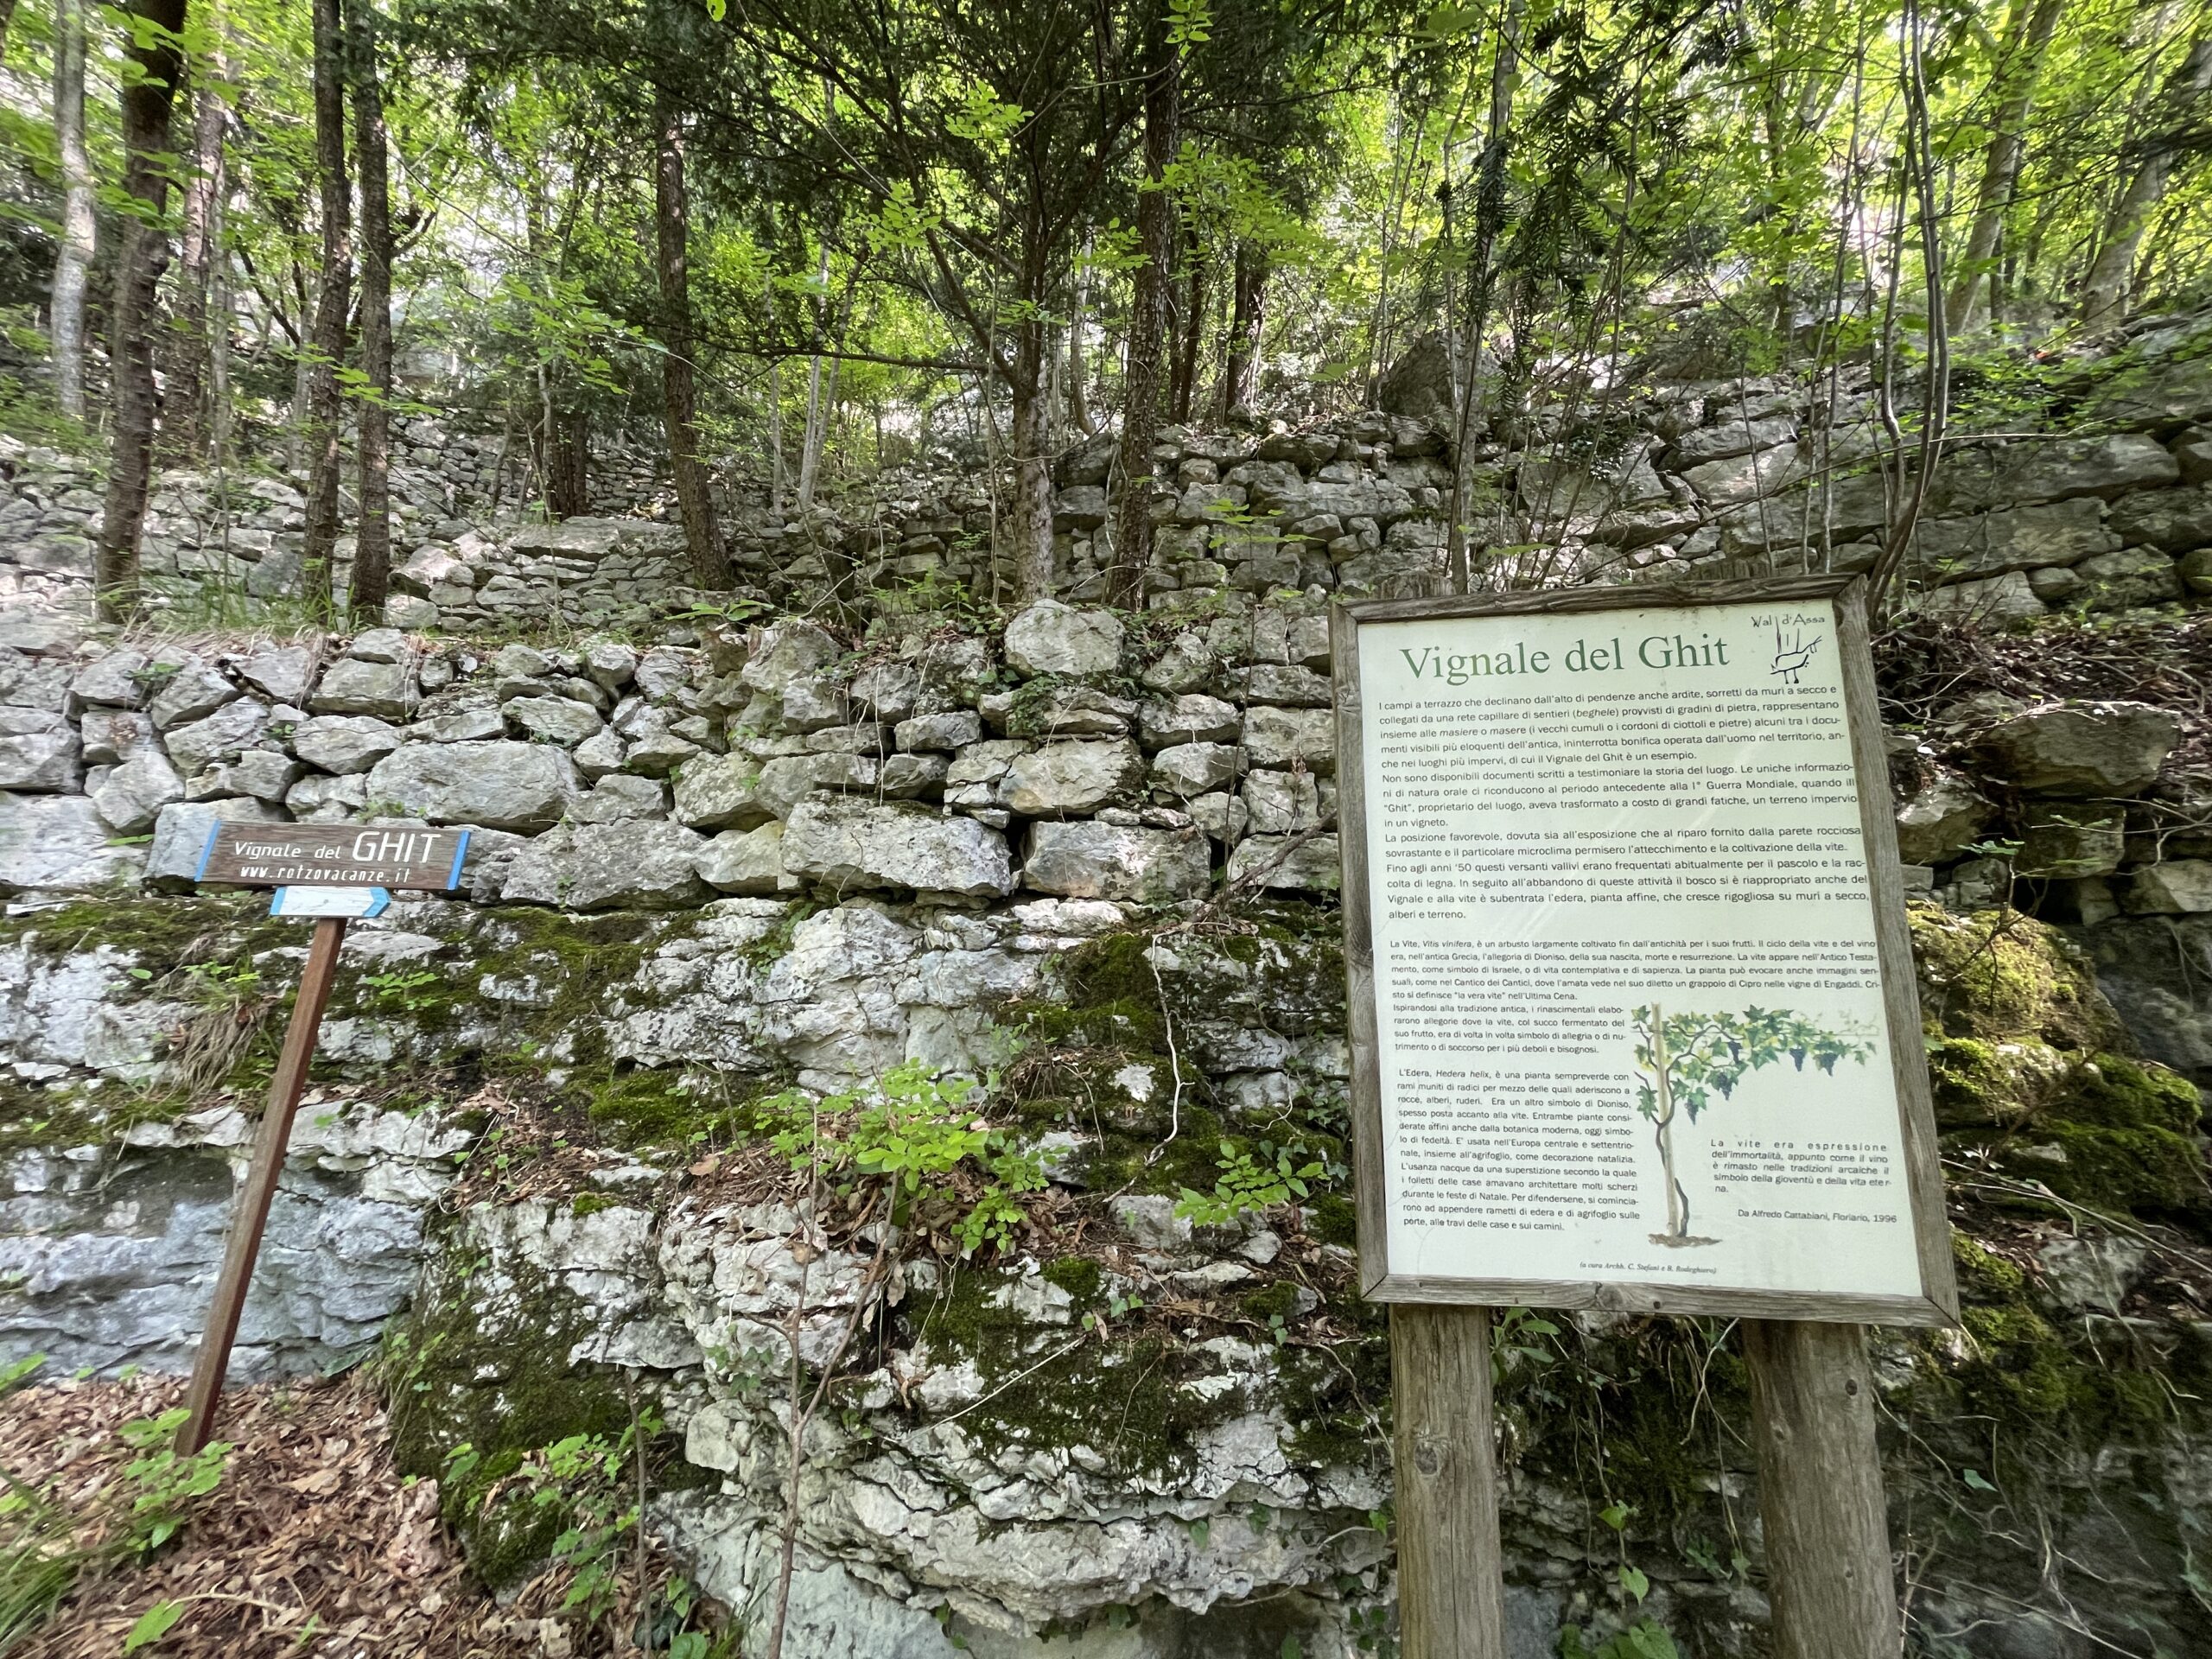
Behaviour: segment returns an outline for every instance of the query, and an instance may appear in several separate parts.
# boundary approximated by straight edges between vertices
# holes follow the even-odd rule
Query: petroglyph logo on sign
[[[356,825],[274,825],[251,823],[218,823],[211,828],[196,876],[203,883],[252,887],[340,886],[445,892],[458,885],[471,831],[466,829],[413,827],[365,828]]]

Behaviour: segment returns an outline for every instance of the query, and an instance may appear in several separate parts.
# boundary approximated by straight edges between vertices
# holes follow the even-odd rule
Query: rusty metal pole
[[[342,918],[319,918],[245,1179],[226,1237],[226,1250],[187,1395],[188,1416],[178,1434],[175,1449],[183,1456],[197,1452],[208,1440],[269,1212],[283,1168],[293,1121],[307,1078],[322,1013],[327,1003],[347,922]]]

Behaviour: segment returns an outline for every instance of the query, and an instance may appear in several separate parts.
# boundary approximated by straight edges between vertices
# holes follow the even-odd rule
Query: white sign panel
[[[1906,1082],[1922,1076],[1917,1025],[1895,1030],[1863,804],[1836,607],[1828,596],[1712,605],[1357,618],[1359,856],[1372,997],[1371,1028],[1356,1019],[1376,1122],[1379,1237],[1362,1236],[1393,1285],[1444,1300],[1452,1281],[1510,1286],[1512,1300],[1721,1311],[1744,1294],[1787,1306],[1837,1297],[1907,1319],[1949,1297],[1948,1274],[1931,1271],[1915,1226],[1928,1191]]]

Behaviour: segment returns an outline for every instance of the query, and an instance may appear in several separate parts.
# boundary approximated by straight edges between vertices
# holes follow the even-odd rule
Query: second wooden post
[[[1488,1308],[1403,1303],[1390,1309],[1395,1422],[1395,1512],[1401,1637],[1404,1659],[1504,1659],[1502,1557],[1494,1449]]]
[[[1852,1324],[1753,1319],[1742,1324],[1760,1471],[1760,1498],[1777,1659],[1895,1659],[1899,1651],[1899,1624],[1876,1432],[1872,1381],[1862,1326]]]

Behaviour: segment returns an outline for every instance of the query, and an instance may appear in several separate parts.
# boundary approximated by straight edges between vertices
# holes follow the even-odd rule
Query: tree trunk
[[[691,318],[688,282],[688,216],[681,105],[664,86],[657,99],[655,202],[657,266],[662,317],[664,418],[680,515],[683,523],[693,579],[702,588],[724,591],[734,584],[732,568],[721,533],[706,473],[698,458]]]
[[[1134,607],[1151,556],[1153,451],[1160,406],[1175,238],[1173,201],[1163,178],[1176,150],[1179,111],[1180,52],[1168,41],[1165,0],[1157,0],[1151,23],[1150,64],[1145,94],[1144,160],[1147,184],[1138,204],[1138,229],[1144,261],[1136,270],[1128,346],[1119,462],[1122,486],[1109,596],[1113,603]]]
[[[2123,321],[2133,280],[2136,252],[2165,188],[2175,160],[2183,152],[2196,105],[2212,87],[2212,32],[2199,35],[2160,92],[2155,118],[2161,128],[2147,134],[2140,143],[2137,168],[2111,211],[2083,289],[2080,321],[2086,328],[2110,327]]]
[[[1067,339],[1067,416],[1071,426],[1088,435],[1096,435],[1096,425],[1088,405],[1087,370],[1083,345],[1083,331],[1088,303],[1088,267],[1079,261],[1075,272],[1073,301]],[[1085,257],[1090,251],[1086,240]]]
[[[157,408],[153,354],[157,286],[168,257],[160,223],[166,207],[173,105],[185,79],[186,60],[179,36],[185,25],[187,0],[130,0],[127,15],[137,23],[126,49],[136,73],[124,78],[120,97],[121,133],[125,156],[123,188],[137,211],[121,216],[110,365],[113,445],[105,515],[96,563],[95,591],[103,617],[120,621],[136,607],[139,575],[139,550],[148,495]]]
[[[826,240],[821,249],[817,273],[818,293],[815,304],[817,350],[810,356],[806,410],[803,432],[796,501],[802,512],[811,505],[823,436],[823,359],[819,349],[828,332],[830,255]]]
[[[391,556],[389,488],[389,429],[392,367],[391,289],[393,251],[387,166],[387,140],[378,65],[376,0],[355,0],[349,42],[353,61],[353,95],[361,220],[360,369],[366,385],[359,407],[357,447],[359,509],[356,548],[349,590],[350,607],[356,620],[372,626],[381,623],[389,587]]]
[[[207,423],[206,404],[209,348],[210,276],[214,259],[213,225],[217,199],[223,188],[227,106],[217,89],[203,86],[196,94],[193,165],[185,190],[178,275],[166,353],[162,448],[166,454],[188,462],[200,455]],[[217,320],[227,328],[227,317]]]
[[[1245,240],[1239,243],[1236,254],[1229,346],[1220,397],[1220,417],[1226,422],[1239,407],[1249,407],[1255,395],[1261,340],[1263,327],[1268,262],[1264,248]]]
[[[16,9],[16,0],[0,0],[0,51],[4,51],[6,36]]]
[[[1012,405],[1008,439],[1014,476],[1014,497],[1009,518],[1014,540],[1018,596],[1024,604],[1052,595],[1055,568],[1050,451],[1046,442],[1044,355],[1047,332],[1039,308],[1013,324],[1015,353],[1006,378]]]
[[[1173,421],[1186,425],[1192,420],[1203,332],[1205,296],[1204,266],[1194,238],[1186,239],[1185,254],[1188,264],[1184,291],[1184,309],[1173,365],[1171,401]]]
[[[1995,79],[1999,99],[1977,196],[1974,217],[1946,303],[1948,328],[1955,334],[1971,324],[1978,298],[1997,251],[2005,213],[2024,157],[2026,123],[2044,56],[2063,11],[2064,0],[2033,0],[2033,12],[2028,10],[2029,0],[2016,0]]]
[[[308,468],[303,563],[303,595],[312,613],[325,613],[332,604],[332,567],[340,521],[342,410],[337,372],[343,359],[352,293],[352,232],[346,149],[343,45],[340,0],[313,0],[313,69],[316,165],[320,194],[321,268],[318,296],[308,344],[305,451]]]
[[[1517,42],[1525,9],[1523,0],[1510,0],[1495,50],[1485,148],[1480,164],[1465,334],[1459,355],[1462,367],[1451,456],[1453,477],[1447,518],[1447,580],[1453,593],[1466,594],[1471,586],[1471,556],[1466,540],[1465,518],[1474,413],[1479,399],[1482,344],[1488,328],[1495,279],[1491,254],[1504,217],[1507,148],[1512,96],[1518,69]]]
[[[548,411],[540,461],[549,516],[556,521],[588,513],[589,410],[577,408]]]
[[[56,0],[54,59],[54,116],[63,187],[62,220],[50,297],[50,331],[56,400],[62,413],[74,420],[84,420],[86,358],[85,317],[88,269],[96,251],[94,181],[86,145],[85,75],[86,50],[85,0]]]

